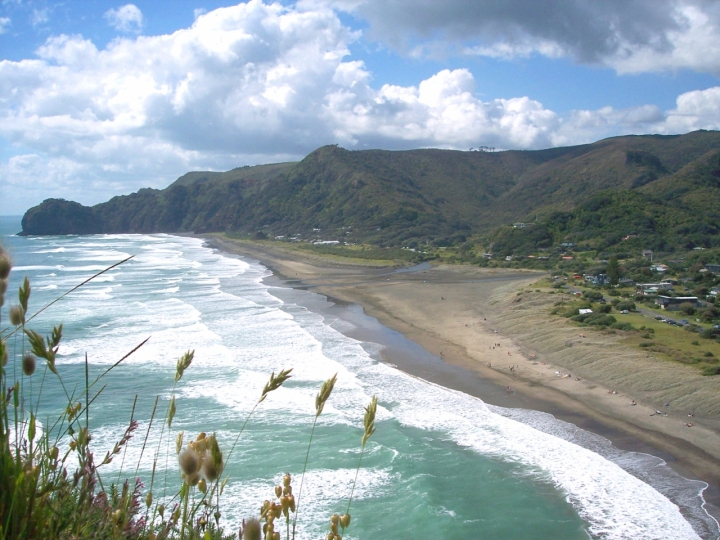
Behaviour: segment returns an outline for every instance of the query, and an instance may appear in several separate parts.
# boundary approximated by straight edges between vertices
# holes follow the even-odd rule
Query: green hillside
[[[407,151],[350,151],[334,146],[320,147],[300,162],[237,168],[227,172],[190,172],[163,190],[146,189],[88,208],[67,201],[49,200],[28,211],[23,219],[23,234],[109,233],[211,231],[348,241],[388,247],[468,244],[499,253],[520,255],[571,241],[589,249],[612,250],[648,248],[666,251],[697,246],[719,246],[720,200],[720,132],[700,131],[680,136],[629,136],[606,139],[589,145],[534,151],[470,152],[431,149]],[[514,222],[532,223],[526,228],[512,228]]]

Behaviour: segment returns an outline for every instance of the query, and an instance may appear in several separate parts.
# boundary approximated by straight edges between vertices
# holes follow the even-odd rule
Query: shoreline
[[[390,352],[385,361],[408,373],[436,384],[475,396],[490,405],[541,411],[609,440],[619,449],[652,455],[660,458],[682,476],[708,483],[708,488],[703,493],[707,512],[717,520],[720,516],[720,445],[713,446],[720,439],[716,424],[698,419],[693,430],[679,430],[664,419],[650,417],[651,406],[639,398],[637,407],[629,407],[630,396],[623,392],[608,394],[603,386],[580,368],[572,370],[583,375],[580,380],[555,376],[556,372],[565,373],[567,368],[548,361],[553,355],[529,346],[521,332],[513,331],[507,316],[515,291],[537,281],[543,274],[525,271],[484,270],[466,267],[426,267],[414,272],[397,272],[394,267],[331,260],[278,247],[244,243],[213,235],[197,235],[217,249],[257,260],[272,271],[279,285],[319,292],[337,305],[359,305],[367,315],[416,344],[438,360],[419,361],[409,356]],[[555,320],[564,326],[563,331],[577,334],[580,329]],[[361,328],[353,337],[364,338]]]

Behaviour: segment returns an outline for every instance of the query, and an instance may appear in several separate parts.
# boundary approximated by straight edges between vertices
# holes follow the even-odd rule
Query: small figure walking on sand
[[[629,404],[632,406],[636,406],[637,404],[635,400],[634,400]]]

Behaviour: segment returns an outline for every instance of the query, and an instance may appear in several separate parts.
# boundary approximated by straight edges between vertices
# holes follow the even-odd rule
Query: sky
[[[395,150],[430,147],[466,150],[483,146],[499,149],[534,149],[581,144],[624,134],[681,134],[699,129],[720,130],[720,0],[321,0],[224,2],[216,0],[152,0],[127,3],[102,0],[0,0],[0,215],[19,215],[48,197],[63,198],[90,205],[146,187],[162,188],[190,170],[226,170],[245,165],[299,160],[321,145],[334,144],[353,150],[376,148]]]

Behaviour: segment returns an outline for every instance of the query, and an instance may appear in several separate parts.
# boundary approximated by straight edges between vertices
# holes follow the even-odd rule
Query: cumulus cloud
[[[141,10],[133,4],[127,4],[116,9],[111,9],[106,12],[104,16],[108,20],[109,24],[117,30],[124,32],[134,32],[138,33],[142,30],[143,16]]]
[[[360,36],[342,24],[338,14],[323,5],[290,7],[254,1],[198,15],[192,26],[167,35],[115,39],[102,49],[81,36],[54,35],[39,48],[35,59],[0,62],[0,136],[16,155],[0,165],[0,184],[12,187],[12,197],[2,196],[4,205],[59,195],[90,204],[144,187],[163,187],[189,169],[226,170],[239,165],[296,160],[322,144],[338,143],[351,148],[405,149],[427,146],[464,149],[485,145],[500,148],[539,148],[562,144],[576,144],[623,133],[673,133],[720,127],[720,87],[680,95],[675,109],[665,112],[651,105],[621,111],[608,107],[593,111],[576,111],[563,118],[530,96],[510,96],[482,101],[476,96],[474,78],[467,69],[443,70],[411,86],[384,85],[374,89],[366,64],[350,58],[349,47]]]
[[[578,62],[611,66],[621,73],[685,68],[720,74],[720,56],[717,51],[720,40],[720,1],[715,0],[564,0],[486,0],[471,2],[458,0],[305,0],[313,4],[323,3],[334,5],[337,9],[350,11],[367,20],[370,26],[369,35],[397,49],[416,56],[441,53],[479,55],[506,59],[537,54],[553,57],[566,56]]]
[[[412,87],[385,85],[377,92],[358,82],[366,80],[366,75],[360,71],[354,83],[329,92],[326,98],[326,115],[334,126],[334,135],[342,143],[348,145],[406,147],[430,146],[452,148],[466,148],[477,143],[493,145],[497,147],[530,148],[551,145],[551,133],[558,127],[559,121],[555,113],[544,108],[541,104],[526,97],[494,100],[485,103],[473,96],[475,81],[470,72],[464,69],[454,71],[444,70]]]

